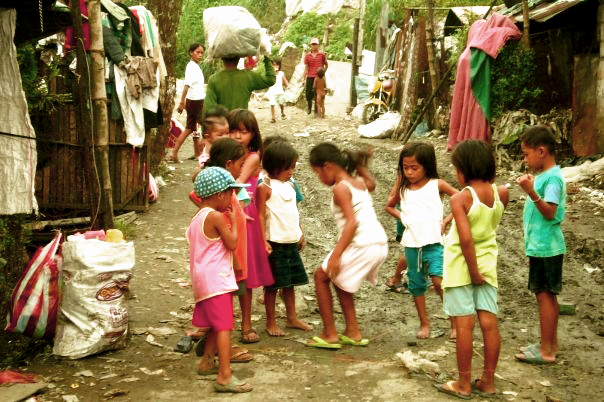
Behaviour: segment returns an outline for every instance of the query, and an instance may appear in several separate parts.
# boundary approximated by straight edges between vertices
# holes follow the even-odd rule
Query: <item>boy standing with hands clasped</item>
[[[523,220],[526,254],[529,258],[529,275],[528,288],[535,293],[538,304],[540,325],[540,342],[520,349],[521,353],[515,355],[517,360],[531,364],[552,364],[556,362],[556,355],[558,351],[557,332],[559,309],[557,298],[562,286],[562,267],[564,254],[566,250],[565,241],[560,225],[564,218],[566,201],[566,187],[561,170],[555,159],[555,139],[550,129],[545,126],[534,126],[527,129],[521,138],[521,145],[524,161],[528,167],[538,173],[536,176],[525,174],[517,178],[516,182],[528,195],[524,208]]]

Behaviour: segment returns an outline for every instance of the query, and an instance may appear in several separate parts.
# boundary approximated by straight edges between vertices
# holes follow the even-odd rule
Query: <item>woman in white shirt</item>
[[[201,123],[205,95],[204,80],[203,73],[198,63],[202,60],[205,50],[204,46],[198,43],[194,43],[189,48],[189,54],[191,59],[187,65],[185,73],[184,87],[182,93],[181,100],[177,110],[179,114],[185,109],[187,113],[186,127],[184,131],[176,140],[170,160],[172,162],[179,162],[178,156],[178,152],[180,148],[189,134],[193,132],[195,158],[199,157],[202,148],[201,139],[201,135],[197,130],[197,125]]]

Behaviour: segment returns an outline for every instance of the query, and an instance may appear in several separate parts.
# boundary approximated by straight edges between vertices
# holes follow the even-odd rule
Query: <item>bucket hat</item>
[[[228,171],[223,168],[213,166],[204,168],[197,176],[194,183],[194,191],[201,199],[206,198],[231,188],[240,188],[249,187],[249,184],[240,183],[236,183],[232,175]]]

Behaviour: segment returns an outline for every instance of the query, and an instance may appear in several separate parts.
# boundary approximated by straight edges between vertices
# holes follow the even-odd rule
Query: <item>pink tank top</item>
[[[211,297],[238,290],[232,265],[232,252],[226,249],[220,237],[214,238],[208,238],[205,234],[203,230],[206,217],[210,212],[214,212],[214,208],[204,207],[195,216],[187,229],[186,234],[189,245],[191,281],[195,300],[195,303]]]

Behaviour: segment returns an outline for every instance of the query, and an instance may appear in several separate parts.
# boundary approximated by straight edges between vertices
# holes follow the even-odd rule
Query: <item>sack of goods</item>
[[[206,45],[206,56],[211,59],[224,58],[244,57],[258,54],[262,39],[263,33],[260,25],[248,10],[242,7],[234,6],[224,6],[204,9],[203,15],[203,21],[205,33]]]

